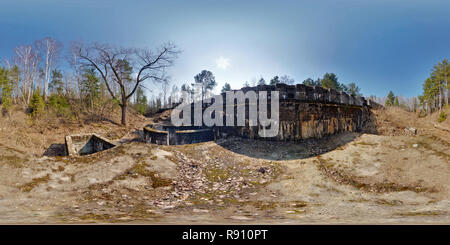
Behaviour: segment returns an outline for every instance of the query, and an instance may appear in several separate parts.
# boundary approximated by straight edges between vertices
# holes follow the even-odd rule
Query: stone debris
[[[244,216],[231,216],[228,218],[235,220],[247,221],[252,220],[252,218]]]
[[[89,210],[101,209],[102,213],[106,211],[116,215],[110,219],[118,218],[117,214],[122,212],[133,217],[143,217],[143,215],[154,215],[158,213],[172,213],[181,212],[190,206],[195,206],[194,210],[190,209],[192,213],[203,214],[213,212],[214,208],[239,204],[246,205],[252,201],[250,193],[256,193],[257,188],[270,182],[281,172],[276,161],[261,160],[250,162],[245,159],[232,156],[228,152],[215,144],[213,145],[205,145],[205,149],[191,151],[191,148],[172,148],[170,156],[166,158],[175,163],[176,173],[168,179],[164,179],[164,184],[154,188],[155,181],[163,178],[163,174],[156,172],[148,172],[151,165],[145,165],[146,154],[134,154],[137,163],[133,168],[122,173],[109,182],[93,182],[87,189],[79,190],[81,199],[88,200],[76,211],[72,208],[73,212],[81,214]],[[139,185],[135,188],[130,188],[129,182],[139,181],[147,184]],[[202,154],[207,152],[210,158],[204,158]]]
[[[67,155],[72,156],[81,155],[85,155],[94,153],[106,150],[115,147],[116,145],[107,139],[97,134],[93,133],[91,134],[79,134],[69,135],[65,137],[65,148]]]
[[[407,135],[411,135],[412,136],[417,135],[417,129],[412,127],[408,127],[410,128],[405,128],[405,132]]]

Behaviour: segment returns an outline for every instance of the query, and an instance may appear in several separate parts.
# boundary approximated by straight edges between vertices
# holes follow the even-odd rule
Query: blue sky
[[[360,86],[364,95],[385,96],[391,88],[395,93],[407,96],[417,96],[421,91],[422,83],[428,75],[433,65],[444,58],[450,58],[450,1],[422,0],[381,0],[365,1],[361,0],[297,1],[196,1],[148,1],[130,0],[124,1],[88,0],[1,0],[0,5],[0,59],[12,57],[14,48],[20,44],[28,44],[35,40],[48,36],[61,40],[66,46],[70,40],[76,40],[106,42],[127,47],[155,47],[167,41],[175,43],[182,51],[178,60],[169,72],[174,84],[191,83],[195,74],[204,69],[212,70],[220,87],[226,82],[230,83],[232,88],[240,88],[243,83],[264,77],[267,81],[275,75],[289,75],[299,83],[310,76],[315,79],[327,72],[336,72],[340,82],[354,82]],[[230,64],[225,69],[216,63],[221,58]]]

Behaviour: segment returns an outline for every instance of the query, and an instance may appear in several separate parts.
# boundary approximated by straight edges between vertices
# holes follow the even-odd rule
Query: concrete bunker
[[[116,145],[105,138],[93,133],[90,134],[79,134],[69,135],[65,137],[66,153],[70,156],[82,155],[86,155],[91,154],[109,149],[115,147]]]
[[[144,137],[147,142],[166,145],[172,145],[197,143],[230,136],[236,136],[245,138],[284,141],[288,140],[299,141],[310,138],[321,138],[326,136],[344,132],[359,132],[370,118],[370,109],[376,105],[360,96],[356,96],[332,89],[327,89],[317,86],[313,87],[300,84],[294,85],[279,84],[275,85],[259,85],[255,87],[246,87],[239,90],[243,92],[253,91],[257,94],[261,91],[279,91],[279,107],[278,134],[273,137],[261,137],[258,133],[261,127],[258,120],[258,126],[249,126],[249,109],[250,101],[246,99],[244,112],[245,126],[228,126],[224,116],[222,126],[207,127],[202,120],[202,126],[184,126],[178,127],[174,126],[166,119],[158,124],[148,125],[144,128]],[[232,111],[228,112],[225,104],[227,100],[226,93],[221,93],[225,115],[232,115],[235,121],[238,117],[237,100],[233,102]],[[194,113],[196,104],[201,103],[201,110],[204,111],[211,104],[198,101],[191,104],[191,120],[190,125],[194,125]],[[271,98],[268,93],[268,111],[270,115]],[[257,96],[255,104],[259,104],[259,97]]]
[[[150,124],[143,128],[144,134],[144,140],[151,143],[163,145],[178,145],[198,143],[202,142],[211,141],[215,140],[213,128],[190,126],[178,126],[159,124]]]

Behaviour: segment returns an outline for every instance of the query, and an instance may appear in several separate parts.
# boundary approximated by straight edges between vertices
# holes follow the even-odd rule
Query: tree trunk
[[[124,103],[120,105],[122,112],[121,124],[124,126],[126,126],[126,113],[127,105],[128,104]]]
[[[450,102],[449,91],[449,85],[447,79],[446,82],[446,92],[447,96],[445,97],[447,97],[446,104],[448,106]]]
[[[434,101],[434,107],[433,111],[437,111],[439,108],[439,97],[440,96],[436,95]]]
[[[427,103],[428,107],[428,114],[431,115],[432,111],[431,105],[431,101],[430,101]]]

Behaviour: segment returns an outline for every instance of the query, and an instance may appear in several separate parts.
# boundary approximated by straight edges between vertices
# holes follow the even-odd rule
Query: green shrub
[[[139,113],[143,115],[145,115],[147,111],[147,106],[143,104],[136,104],[135,106],[135,110]]]
[[[45,112],[45,103],[43,97],[42,98],[40,89],[36,89],[33,94],[31,100],[29,107],[31,112],[31,116],[35,118],[40,116],[41,115]]]
[[[447,115],[444,111],[440,111],[442,112],[439,114],[438,120],[437,118],[438,123],[440,123],[446,120],[447,116]]]
[[[51,109],[56,112],[57,116],[64,117],[69,117],[72,113],[71,107],[66,97],[62,96],[51,96],[49,99],[49,104],[48,104]]]
[[[2,90],[2,112],[3,116],[9,113],[11,109],[12,104],[11,91],[10,87],[8,86],[4,86]]]
[[[57,116],[62,117],[70,117],[72,113],[71,105],[70,104],[68,100],[64,95],[53,94],[49,97],[48,106],[49,108],[56,112]]]

